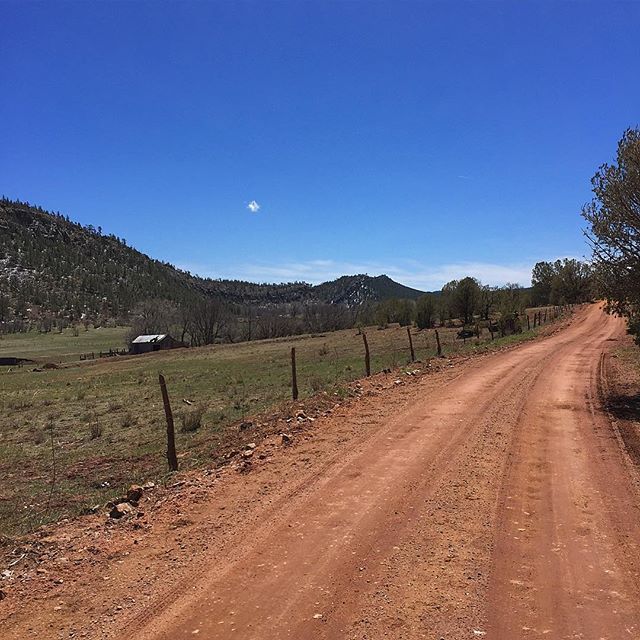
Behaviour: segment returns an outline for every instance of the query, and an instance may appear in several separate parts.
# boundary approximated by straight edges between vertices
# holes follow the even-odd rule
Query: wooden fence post
[[[159,382],[161,390],[167,425],[167,458],[169,467],[171,471],[178,471],[178,464],[175,445],[175,437],[173,417],[166,385],[165,379],[163,375],[159,373]]]
[[[439,336],[438,331],[439,330],[435,329],[435,333],[437,348],[437,355],[438,357],[442,356],[442,352],[440,340]]]
[[[530,318],[528,314],[527,315],[527,330],[531,330],[530,322]]]
[[[544,321],[545,324],[547,321],[547,308],[545,308]]]
[[[407,331],[409,342],[411,359],[411,363],[415,361],[415,354],[410,330],[410,326],[407,326]]]
[[[370,362],[370,355],[368,343],[366,335],[364,331],[362,333],[365,351],[365,363],[366,377],[370,377],[371,373]]]
[[[296,366],[295,347],[291,347],[291,358],[292,380],[292,397],[294,401],[298,399],[298,394],[297,377]]]

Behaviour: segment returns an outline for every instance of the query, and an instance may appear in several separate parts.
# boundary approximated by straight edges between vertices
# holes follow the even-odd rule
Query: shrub
[[[102,426],[97,421],[93,423],[92,422],[90,429],[90,439],[93,440],[98,438],[102,436]]]
[[[123,428],[127,428],[131,426],[135,423],[135,420],[133,415],[130,411],[126,411],[122,417],[121,420],[121,427]]]
[[[309,385],[313,393],[317,393],[321,391],[325,388],[326,384],[322,377],[318,375],[311,375],[309,378]]]
[[[181,420],[181,431],[187,433],[197,431],[202,425],[202,419],[207,407],[202,406],[182,411],[180,418]]]

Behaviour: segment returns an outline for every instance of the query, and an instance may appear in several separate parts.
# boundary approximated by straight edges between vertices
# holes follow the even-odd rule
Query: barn
[[[130,353],[137,354],[169,349],[184,347],[185,345],[168,334],[153,334],[149,335],[140,335],[133,340],[130,346]]]

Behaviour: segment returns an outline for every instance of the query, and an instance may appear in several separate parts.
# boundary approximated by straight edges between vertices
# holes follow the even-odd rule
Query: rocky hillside
[[[275,284],[258,284],[244,281],[204,279],[178,269],[170,264],[153,259],[127,245],[125,241],[113,235],[104,233],[100,227],[83,226],[58,213],[51,213],[25,203],[1,199],[0,204],[0,322],[46,312],[75,321],[85,316],[126,317],[138,301],[151,298],[165,298],[179,303],[206,297],[218,297],[230,303],[261,306],[297,302],[323,302],[353,305],[392,298],[416,298],[421,292],[399,284],[385,276],[370,277],[366,275],[344,276],[334,281],[315,286],[302,282]]]
[[[314,295],[320,300],[330,303],[341,303],[351,305],[357,305],[369,301],[379,301],[393,298],[404,299],[416,299],[425,293],[424,292],[405,286],[394,281],[386,275],[374,276],[361,275],[343,276],[333,281],[320,284],[313,288]]]

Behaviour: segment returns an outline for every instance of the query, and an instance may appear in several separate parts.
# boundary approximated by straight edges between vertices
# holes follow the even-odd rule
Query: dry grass
[[[205,414],[206,409],[205,405],[197,407],[183,410],[180,416],[181,426],[181,431],[184,433],[192,433],[201,428],[204,414]]]
[[[184,415],[184,427],[175,435],[182,469],[209,463],[211,448],[221,441],[221,427],[287,400],[290,395],[290,347],[296,346],[300,398],[325,390],[341,396],[345,382],[364,376],[363,341],[355,329],[328,334],[190,349],[83,362],[69,361],[61,368],[37,372],[26,366],[19,369],[0,368],[0,534],[10,535],[28,530],[45,521],[79,512],[82,507],[105,501],[132,482],[161,479],[165,473],[165,425],[157,373],[164,373],[176,416]],[[393,327],[382,330],[367,328],[373,372],[409,364],[409,347],[405,328]],[[486,330],[480,340],[456,341],[456,329],[440,329],[440,335],[445,354],[490,349],[511,342],[532,338],[533,331],[492,342]],[[412,331],[416,357],[425,360],[435,355],[434,331]],[[56,486],[51,486],[52,471],[50,430],[53,430],[57,472]],[[46,352],[45,344],[38,343],[40,352]]]
[[[61,363],[78,360],[82,353],[95,353],[97,358],[100,351],[106,352],[110,349],[122,349],[126,344],[126,337],[129,327],[101,327],[88,329],[80,328],[76,336],[72,328],[65,329],[62,333],[54,332],[44,333],[34,332],[4,335],[0,335],[0,356],[10,356],[21,357],[41,361]]]

